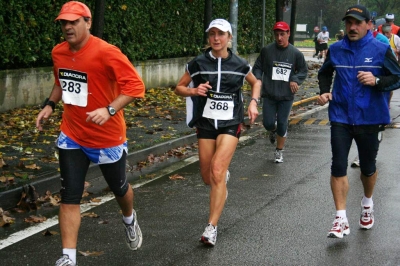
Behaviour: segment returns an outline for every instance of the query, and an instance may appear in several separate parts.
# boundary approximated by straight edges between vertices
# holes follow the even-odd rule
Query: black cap
[[[365,6],[359,5],[355,5],[348,8],[345,15],[342,20],[344,20],[349,17],[355,18],[356,19],[360,21],[364,20],[369,21],[371,18],[370,13]]]

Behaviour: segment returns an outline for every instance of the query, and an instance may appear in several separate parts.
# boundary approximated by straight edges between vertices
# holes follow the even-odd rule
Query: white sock
[[[132,212],[131,216],[127,217],[123,216],[123,219],[124,223],[129,225],[130,224],[133,222],[133,217],[134,219],[133,214]]]
[[[337,210],[336,215],[337,216],[342,218],[346,220],[347,220],[346,210]]]
[[[361,205],[362,204],[364,206],[373,206],[372,196],[371,198],[368,198],[364,196],[362,199]]]
[[[62,251],[63,254],[68,255],[71,260],[72,260],[75,265],[76,263],[76,249],[73,249],[63,248]]]

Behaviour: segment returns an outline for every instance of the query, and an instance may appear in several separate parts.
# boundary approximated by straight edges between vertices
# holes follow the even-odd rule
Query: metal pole
[[[321,10],[320,13],[321,11],[320,20],[320,31],[322,27],[322,8]]]
[[[262,37],[261,48],[264,47],[265,31],[265,0],[263,0],[263,10],[262,14],[263,12],[262,17]]]
[[[232,28],[232,36],[233,34],[232,43],[232,52],[236,54],[237,50],[237,33],[238,15],[238,0],[231,0],[230,3],[230,21]]]

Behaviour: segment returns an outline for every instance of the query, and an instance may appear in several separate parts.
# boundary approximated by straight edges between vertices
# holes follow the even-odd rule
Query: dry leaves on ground
[[[184,180],[186,179],[182,176],[177,174],[173,174],[175,175],[169,176],[170,181],[171,180]]]

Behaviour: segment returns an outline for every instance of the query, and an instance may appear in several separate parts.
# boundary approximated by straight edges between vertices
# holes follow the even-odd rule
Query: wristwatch
[[[260,101],[259,100],[255,98],[251,98],[250,102],[254,100],[256,103],[258,105]]]
[[[378,85],[380,80],[377,76],[375,80],[375,85]]]
[[[116,114],[116,110],[111,106],[107,106],[106,108],[107,108],[110,115],[113,116]]]
[[[42,106],[42,109],[46,106],[48,105],[51,106],[53,113],[56,107],[55,103],[54,101],[50,101],[49,98],[46,98]]]

